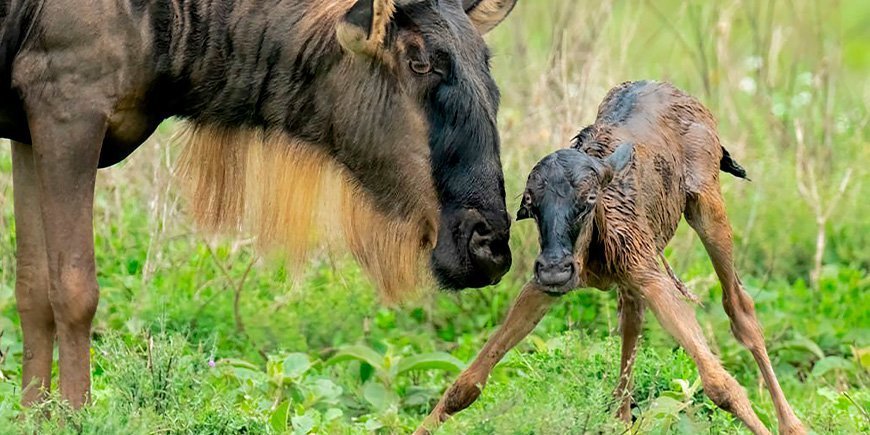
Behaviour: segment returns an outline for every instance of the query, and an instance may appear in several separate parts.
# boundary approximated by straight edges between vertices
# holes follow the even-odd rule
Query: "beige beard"
[[[376,209],[370,197],[342,167],[315,146],[278,132],[269,132],[258,129],[234,129],[205,125],[188,125],[178,136],[185,145],[175,172],[186,184],[190,210],[198,227],[208,232],[238,233],[255,236],[260,247],[266,250],[283,252],[292,266],[299,267],[317,246],[326,246],[334,251],[347,247],[377,287],[385,302],[398,302],[413,294],[429,278],[422,268],[437,239],[435,220],[422,212],[402,219],[386,215]]]

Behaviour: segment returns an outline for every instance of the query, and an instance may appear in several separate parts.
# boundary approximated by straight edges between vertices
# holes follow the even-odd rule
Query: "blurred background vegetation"
[[[868,372],[870,365],[870,202],[868,196],[870,69],[870,3],[865,1],[759,0],[601,0],[521,0],[511,17],[488,37],[495,53],[494,72],[504,95],[500,119],[509,208],[515,209],[527,173],[540,157],[566,145],[575,132],[593,121],[597,105],[608,89],[625,80],[664,79],[699,97],[718,116],[723,144],[746,167],[753,182],[722,177],[734,231],[738,268],[757,305],[777,372],[798,415],[817,433],[858,433],[870,431]],[[175,123],[169,122],[127,162],[100,173],[95,224],[101,300],[95,324],[93,406],[67,417],[63,428],[41,418],[19,418],[21,343],[14,297],[14,234],[9,146],[0,149],[0,432],[170,433],[402,433],[413,429],[498,324],[529,271],[538,245],[533,224],[519,223],[513,229],[514,268],[498,287],[458,294],[431,292],[402,307],[384,308],[356,265],[347,259],[320,255],[305,271],[289,272],[279,262],[258,257],[248,240],[211,239],[196,233],[185,216],[171,174],[176,148],[170,145]],[[629,428],[611,418],[619,360],[615,295],[583,289],[565,297],[526,341],[500,365],[478,403],[449,422],[442,433],[653,433],[746,432],[735,420],[704,397],[692,362],[649,316],[636,369],[635,423]],[[730,335],[718,282],[696,236],[683,224],[666,253],[677,271],[702,300],[697,314],[714,348],[749,393],[761,418],[773,428],[776,416],[751,357]],[[56,416],[69,412],[53,400],[44,406]]]

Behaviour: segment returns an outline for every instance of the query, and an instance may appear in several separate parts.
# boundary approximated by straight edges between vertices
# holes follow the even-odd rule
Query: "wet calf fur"
[[[537,164],[529,176],[517,219],[535,219],[539,230],[541,251],[535,263],[534,278],[524,289],[502,325],[476,359],[447,392],[417,433],[424,433],[474,401],[494,364],[512,347],[530,332],[558,296],[580,287],[617,288],[622,347],[619,380],[615,392],[618,417],[630,423],[631,375],[646,306],[663,326],[696,361],[706,394],[720,407],[733,414],[756,434],[769,433],[753,410],[742,387],[726,372],[707,344],[689,300],[691,296],[671,271],[662,254],[683,215],[700,237],[710,257],[723,289],[723,302],[734,336],[753,354],[773,400],[781,433],[802,433],[806,432],[785,398],[771,366],[752,300],[743,288],[733,264],[732,235],[719,185],[719,170],[744,178],[746,173],[720,144],[713,116],[698,100],[663,82],[627,82],[610,91],[600,106],[595,124],[583,129],[573,140],[570,148],[551,153]]]

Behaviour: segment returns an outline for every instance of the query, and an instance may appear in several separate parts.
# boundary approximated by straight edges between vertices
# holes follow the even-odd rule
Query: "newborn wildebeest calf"
[[[652,82],[629,82],[612,89],[600,106],[596,122],[578,133],[570,148],[551,153],[536,165],[529,177],[517,220],[532,218],[537,222],[542,250],[534,266],[534,279],[525,286],[501,327],[457,382],[449,389],[417,433],[424,433],[475,401],[496,362],[532,330],[558,296],[578,287],[618,288],[620,324],[622,338],[621,371],[615,393],[618,417],[630,422],[630,377],[645,308],[649,306],[665,329],[681,344],[696,362],[706,394],[718,405],[744,422],[754,433],[769,433],[752,408],[742,387],[726,372],[707,344],[688,299],[693,298],[672,272],[662,253],[674,233],[682,215],[699,235],[713,263],[723,289],[723,305],[731,321],[732,334],[753,354],[774,401],[781,434],[806,432],[785,399],[770,362],[752,300],[742,287],[732,260],[732,235],[719,185],[719,169],[745,179],[746,173],[720,144],[712,115],[700,102],[668,84]]]

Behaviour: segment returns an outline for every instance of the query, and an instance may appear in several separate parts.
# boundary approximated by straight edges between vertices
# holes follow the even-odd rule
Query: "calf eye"
[[[410,68],[415,74],[422,75],[426,75],[432,72],[433,69],[431,63],[424,61],[412,60],[408,63]]]

